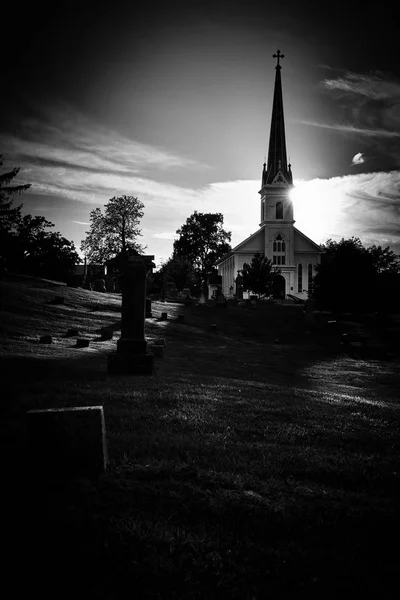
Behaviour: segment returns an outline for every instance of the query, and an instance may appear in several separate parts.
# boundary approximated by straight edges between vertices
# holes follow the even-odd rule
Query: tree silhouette
[[[281,270],[272,266],[272,261],[264,256],[264,255],[258,252],[254,256],[252,259],[251,264],[245,263],[241,271],[243,279],[242,285],[244,290],[253,292],[261,297],[264,297],[272,294],[277,277],[281,272]]]
[[[143,216],[144,204],[136,197],[123,195],[119,197],[113,197],[105,204],[104,214],[100,208],[93,209],[90,214],[90,231],[86,232],[86,237],[81,244],[81,249],[89,263],[101,265],[121,254],[125,255],[130,249],[142,253],[144,249],[136,240],[141,234],[139,227],[140,220]]]
[[[198,284],[204,286],[208,276],[212,273],[217,261],[225,255],[230,249],[231,233],[223,230],[223,215],[220,213],[198,213],[196,210],[191,216],[187,218],[186,223],[175,232],[181,236],[174,242],[173,251],[173,258],[183,258],[187,260],[192,264],[198,280]]]

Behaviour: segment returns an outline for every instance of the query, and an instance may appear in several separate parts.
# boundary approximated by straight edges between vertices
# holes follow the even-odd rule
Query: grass
[[[311,327],[305,322],[301,307],[215,308],[153,303],[153,319],[146,320],[147,339],[166,337],[165,359],[156,360],[154,376],[110,378],[106,374],[106,355],[114,349],[119,333],[119,296],[57,286],[52,282],[8,276],[1,284],[1,362],[5,392],[2,402],[3,483],[9,507],[4,513],[11,535],[3,540],[11,564],[15,564],[14,595],[23,587],[49,597],[78,597],[113,600],[129,598],[246,599],[287,598],[303,594],[328,597],[344,594],[394,596],[398,564],[397,542],[399,486],[399,357],[393,342],[398,327],[394,318],[383,331],[362,320],[337,323],[332,333],[326,325]],[[103,404],[110,452],[109,471],[97,480],[39,482],[26,468],[25,411],[31,408],[82,405]],[[348,356],[340,347],[341,332],[359,330],[374,344],[388,345],[390,360],[380,361]],[[77,326],[91,342],[89,348],[77,349],[66,331]],[[99,341],[103,326],[113,327],[115,340]],[[53,336],[53,345],[38,344],[38,338],[47,332]],[[50,304],[55,294],[65,296],[65,305]],[[186,315],[184,324],[175,322],[179,313]],[[158,320],[163,311],[168,311],[169,321]],[[214,322],[219,332],[210,331]]]

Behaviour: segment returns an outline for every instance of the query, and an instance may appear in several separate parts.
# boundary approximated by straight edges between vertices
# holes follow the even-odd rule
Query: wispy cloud
[[[73,220],[72,223],[75,223],[79,225],[90,225],[90,222],[85,222],[77,221]]]
[[[302,120],[302,124],[333,130],[359,140],[368,148],[369,162],[373,168],[391,169],[397,165],[400,151],[400,80],[394,76],[380,72],[366,73],[340,72],[334,77],[330,71],[329,76],[321,81],[321,88],[324,93],[324,103],[331,113],[335,114],[334,123],[330,119],[326,121]]]
[[[137,186],[141,186],[155,166],[158,172],[187,169],[209,169],[210,167],[188,157],[180,156],[165,149],[132,140],[91,120],[69,106],[63,106],[58,108],[47,108],[37,117],[23,120],[17,135],[1,134],[0,139],[2,150],[7,160],[21,166],[20,180],[25,175],[42,194],[64,194],[68,197],[76,193],[76,200],[92,201],[94,193],[103,187],[107,190],[114,185],[117,177],[119,182],[119,187],[127,187],[138,178]],[[100,177],[99,183],[94,186],[94,180]]]
[[[329,90],[334,90],[364,96],[376,100],[391,100],[396,98],[400,98],[400,81],[389,79],[385,74],[380,72],[373,74],[363,74],[351,72],[347,72],[342,76],[323,80],[324,87]]]
[[[360,128],[350,124],[330,124],[305,120],[301,120],[300,123],[311,126],[319,127],[334,130],[340,131],[346,133],[355,134],[359,134],[364,136],[375,137],[379,137],[400,138],[400,132],[396,131],[390,131],[383,129],[374,129]]]

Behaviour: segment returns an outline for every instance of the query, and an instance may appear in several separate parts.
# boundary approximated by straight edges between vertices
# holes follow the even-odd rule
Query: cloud
[[[156,166],[158,173],[177,169],[208,170],[209,166],[187,157],[181,156],[162,148],[132,140],[91,120],[69,106],[44,108],[36,118],[23,119],[17,135],[4,133],[0,137],[0,144],[8,162],[14,162],[21,166],[20,179],[25,175],[29,180],[42,185],[41,192],[46,194],[46,185],[50,186],[50,193],[57,193],[57,187],[75,191],[74,178],[79,178],[84,183],[85,176],[102,175],[104,180],[107,176],[112,178],[118,176],[122,182],[123,178],[142,177],[151,172]],[[86,195],[82,199],[86,201],[91,198]]]
[[[361,74],[348,71],[342,76],[337,78],[325,79],[322,83],[325,88],[332,91],[339,91],[356,95],[364,96],[376,100],[391,100],[396,98],[400,98],[400,81],[390,79],[382,73],[378,72],[375,74]]]
[[[311,121],[301,120],[300,123],[306,125],[324,128],[334,130],[340,131],[345,133],[358,134],[365,136],[375,137],[379,137],[400,138],[400,132],[396,131],[388,131],[384,129],[376,129],[358,128],[353,125],[349,124],[330,124]]]
[[[85,222],[77,221],[73,220],[72,223],[75,223],[81,225],[90,225],[90,223],[89,222]]]
[[[153,238],[165,240],[174,240],[178,238],[179,236],[174,232],[159,232],[161,233],[156,233],[152,235]]]
[[[310,237],[319,243],[331,237],[335,239],[354,236],[360,238],[364,244],[368,245],[376,243],[390,245],[395,251],[400,252],[400,186],[400,170],[387,172],[373,172],[326,179],[316,179],[309,181],[295,181],[294,197],[296,225]]]
[[[357,153],[357,154],[353,156],[352,160],[352,164],[354,165],[361,164],[365,162],[365,160],[362,153]]]
[[[334,77],[330,76],[321,81],[321,88],[324,92],[323,102],[329,114],[335,114],[334,123],[329,119],[325,122],[306,120],[301,121],[303,124],[327,129],[345,134],[359,140],[366,146],[369,162],[372,168],[391,169],[398,165],[398,158],[400,151],[400,80],[394,76],[377,71],[370,73],[356,73],[348,71],[342,71]]]

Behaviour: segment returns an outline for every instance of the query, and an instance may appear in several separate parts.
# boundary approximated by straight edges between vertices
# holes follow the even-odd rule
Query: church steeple
[[[280,59],[284,58],[279,49],[273,56],[277,60],[273,104],[269,144],[268,161],[263,167],[262,182],[262,187],[272,184],[280,170],[287,183],[292,184],[292,175],[290,165],[288,166],[287,159],[284,118]]]

